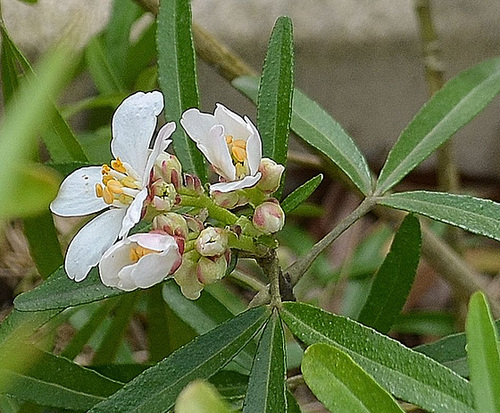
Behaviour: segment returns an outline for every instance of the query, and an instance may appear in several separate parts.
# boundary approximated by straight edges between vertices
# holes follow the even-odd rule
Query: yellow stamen
[[[111,167],[115,170],[117,171],[125,174],[127,171],[119,157],[115,160],[111,161]]]
[[[115,194],[119,194],[123,192],[123,185],[118,181],[114,179],[108,181],[106,186],[111,193]]]
[[[131,261],[136,262],[141,258],[144,256],[157,251],[145,248],[139,245],[135,247],[131,248],[129,256]]]
[[[96,196],[100,198],[103,197],[103,188],[101,184],[100,183],[96,183],[95,188]]]
[[[246,141],[242,140],[234,140],[233,142],[233,146],[240,147],[238,148],[246,149]]]
[[[105,177],[104,175],[102,181],[104,185],[108,185],[106,184],[110,181],[115,179],[113,177],[109,175],[105,175]]]
[[[111,170],[111,169],[108,164],[104,164],[103,163],[102,168],[101,172],[103,176],[104,175],[108,174]]]
[[[245,149],[234,145],[231,150],[232,155],[234,159],[238,162],[244,162],[247,158],[247,153]]]
[[[107,185],[103,190],[103,198],[105,202],[105,203],[110,205],[112,204],[114,200],[114,196],[110,191]]]
[[[139,186],[133,178],[129,176],[128,176],[120,181],[125,186],[129,188],[135,189],[139,189]]]
[[[225,137],[226,141],[226,142],[228,145],[232,143],[233,139],[233,136],[232,135],[228,135]]]

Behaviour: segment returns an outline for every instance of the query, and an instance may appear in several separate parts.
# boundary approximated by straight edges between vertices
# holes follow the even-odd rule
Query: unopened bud
[[[225,256],[218,257],[201,257],[197,264],[196,273],[198,281],[205,285],[209,285],[214,283],[218,281],[223,278],[226,272],[227,268],[227,262]]]
[[[196,237],[203,231],[204,227],[204,225],[202,221],[196,217],[195,217],[191,215],[186,215],[185,218],[187,225],[189,229]]]
[[[154,168],[154,176],[161,179],[167,183],[175,183],[172,177],[172,173],[174,170],[178,177],[182,172],[182,167],[177,157],[168,153],[162,152],[158,157],[155,163]]]
[[[275,192],[279,187],[282,175],[284,170],[284,165],[278,164],[273,160],[269,158],[262,158],[258,170],[261,172],[262,176],[257,185],[258,188],[264,192],[269,194]]]
[[[204,192],[202,184],[200,178],[194,175],[189,174],[185,174],[184,177],[185,182],[185,186],[189,189],[193,190],[198,193],[201,194]]]
[[[168,212],[164,214],[158,215],[153,219],[152,226],[152,230],[159,230],[171,235],[175,237],[186,239],[188,235],[188,225],[185,219],[182,215],[172,212]]]
[[[240,197],[236,191],[227,192],[213,191],[211,195],[213,196],[214,202],[219,206],[228,209],[234,208],[239,205],[239,199]]]
[[[175,188],[173,184],[164,181],[160,179],[151,184],[151,193],[153,197],[152,202],[153,206],[158,210],[163,211],[169,211],[176,203],[177,193]]]
[[[196,241],[196,249],[201,255],[206,256],[219,256],[225,253],[227,249],[228,245],[228,237],[226,231],[220,228],[212,227],[208,227],[203,230],[200,234]]]
[[[182,264],[173,275],[176,282],[179,286],[183,295],[190,300],[194,300],[198,299],[204,286],[197,278],[197,254],[186,253],[183,257]]]
[[[275,233],[279,231],[283,228],[285,220],[285,215],[277,200],[269,200],[256,207],[252,220],[254,227],[265,234],[270,234]]]

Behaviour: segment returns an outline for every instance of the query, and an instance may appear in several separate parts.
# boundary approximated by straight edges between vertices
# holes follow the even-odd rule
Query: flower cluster
[[[101,280],[105,285],[129,291],[139,288],[147,288],[171,277],[175,279],[185,296],[191,299],[197,299],[204,287],[219,280],[226,274],[231,258],[231,250],[242,250],[250,255],[257,252],[262,237],[279,231],[284,226],[284,214],[278,201],[271,196],[278,189],[284,167],[267,158],[262,158],[262,146],[259,132],[247,117],[242,118],[218,103],[213,115],[194,108],[185,111],[180,122],[185,131],[208,160],[220,181],[205,187],[197,176],[183,172],[181,164],[175,156],[166,152],[176,127],[175,122],[168,122],[155,134],[157,119],[163,109],[163,96],[159,91],[147,93],[139,92],[125,99],[113,115],[111,151],[114,158],[108,165],[84,167],[75,171],[64,180],[50,208],[54,214],[67,217],[100,213],[83,226],[71,242],[66,253],[65,269],[69,277],[77,282],[85,279],[92,267],[98,266]],[[136,228],[146,228],[148,232],[139,232]],[[249,210],[252,215],[251,219],[245,215]]]

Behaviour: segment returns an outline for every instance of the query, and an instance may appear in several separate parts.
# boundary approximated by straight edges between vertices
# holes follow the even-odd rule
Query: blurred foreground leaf
[[[175,413],[231,413],[229,406],[223,401],[215,388],[211,385],[201,380],[195,380],[185,387],[180,394],[175,404]]]

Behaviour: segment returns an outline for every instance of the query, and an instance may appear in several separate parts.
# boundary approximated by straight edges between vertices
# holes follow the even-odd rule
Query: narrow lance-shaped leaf
[[[389,252],[374,278],[367,300],[358,317],[358,321],[383,333],[387,334],[403,307],[412,286],[420,258],[421,234],[418,218],[412,215],[407,215],[401,224],[395,236]]]
[[[96,268],[92,269],[86,279],[80,282],[76,282],[68,278],[63,268],[60,268],[46,281],[31,291],[22,294],[16,297],[14,304],[16,309],[22,311],[39,311],[53,309],[63,309],[70,306],[75,306],[92,302],[127,293],[122,290],[108,287],[103,284],[100,279]]]
[[[284,199],[281,203],[282,208],[285,213],[288,213],[292,211],[309,197],[315,190],[323,180],[323,175],[319,174],[306,182],[297,188]]]
[[[15,346],[2,348],[0,352],[0,393],[12,396],[19,400],[30,401],[40,405],[73,410],[87,410],[121,388],[122,384],[107,378],[93,371],[78,365],[64,358],[41,351],[34,346],[16,342]]]
[[[376,412],[378,411],[386,413],[403,411],[389,393],[377,384],[375,380],[371,377],[346,353],[328,344],[319,343],[311,346],[305,351],[301,367],[305,382],[320,401],[331,411],[340,411],[354,413]]]
[[[253,337],[266,321],[269,315],[267,309],[260,307],[248,311],[221,325],[204,335],[200,336],[165,359],[138,376],[125,387],[107,400],[92,408],[91,413],[116,411],[139,412],[149,413],[156,411],[167,411],[172,408],[179,393],[188,383],[196,379],[207,379],[223,368],[244,346]]]
[[[191,28],[191,9],[189,0],[160,0],[160,7],[157,24],[158,73],[160,86],[165,98],[165,117],[171,121],[179,121],[183,112],[190,108],[199,106],[199,101],[196,71],[195,56]],[[178,127],[172,137],[175,152],[186,172],[193,173],[205,182],[207,179],[207,173],[203,157],[192,140],[188,138],[182,128]]]
[[[500,241],[500,204],[489,200],[463,195],[458,195],[446,193],[421,191],[413,191],[393,194],[379,199],[379,204],[420,214],[445,223],[459,227],[470,232],[492,238],[496,240]]]
[[[451,80],[426,103],[402,133],[390,152],[377,182],[376,193],[382,195],[393,187],[432,153],[484,109],[489,102],[500,92],[500,58],[494,58],[471,68],[463,72]]]
[[[274,313],[265,327],[260,340],[250,375],[247,392],[244,404],[243,413],[251,413],[255,412],[272,413],[286,412],[287,401],[286,394],[286,362],[284,336],[280,318],[277,312]]]
[[[263,149],[263,156],[268,157],[280,164],[286,165],[289,132],[291,115],[294,76],[293,29],[291,19],[282,15],[276,21],[271,36],[260,82],[259,92],[257,104],[257,124],[262,139]]]
[[[491,314],[484,294],[480,292],[476,292],[472,296],[470,300],[466,325],[467,347],[467,356],[470,373],[470,379],[474,396],[474,404],[477,412],[486,413],[495,413],[500,411],[500,356],[498,346],[498,338]]]
[[[345,352],[383,387],[396,397],[431,411],[447,413],[451,411],[473,412],[472,392],[468,382],[453,372],[434,361],[406,347],[394,340],[347,318],[331,314],[312,306],[300,303],[285,302],[280,315],[294,335],[309,345],[320,342],[329,344]]]
[[[291,128],[300,138],[329,158],[333,163],[339,167],[363,194],[368,195],[372,190],[372,180],[370,171],[366,160],[352,139],[341,127],[325,110],[299,90],[295,89],[293,94]],[[245,76],[234,79],[231,84],[251,99],[256,103],[258,92],[258,78]]]

